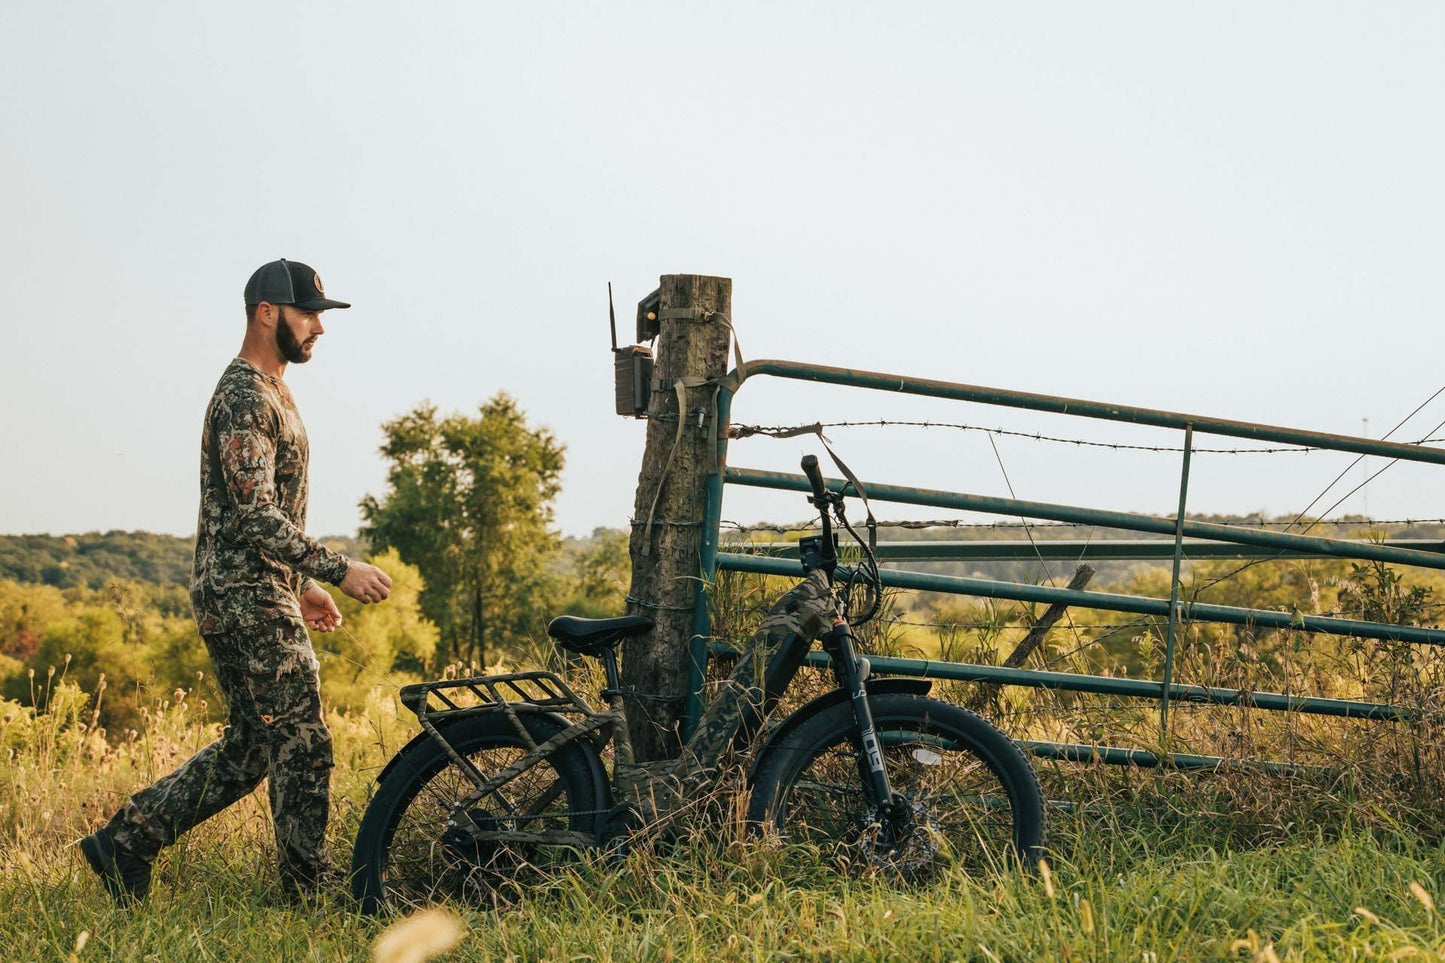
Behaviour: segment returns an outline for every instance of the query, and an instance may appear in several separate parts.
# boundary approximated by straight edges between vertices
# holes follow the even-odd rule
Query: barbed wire
[[[1179,446],[1143,445],[1100,441],[1010,430],[999,427],[992,428],[964,423],[878,419],[865,421],[820,422],[788,426],[770,426],[735,424],[729,427],[728,438],[736,440],[758,435],[777,437],[793,437],[811,432],[815,429],[867,427],[900,427],[945,428],[963,431],[977,431],[992,436],[1013,437],[1036,441],[1097,448],[1164,453],[1181,453],[1185,450]],[[1236,455],[1305,453],[1336,450],[1315,446],[1291,446],[1252,448],[1223,448],[1191,447],[1192,454],[1221,454]],[[1411,443],[1417,445],[1445,441],[1445,438],[1427,437]]]

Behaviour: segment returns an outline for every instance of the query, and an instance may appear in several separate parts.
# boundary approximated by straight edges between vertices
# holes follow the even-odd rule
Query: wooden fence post
[[[1049,606],[1035,622],[1011,654],[1004,659],[1001,665],[1010,668],[1020,668],[1024,666],[1029,656],[1042,644],[1051,628],[1065,613],[1069,607],[1067,603],[1055,602]],[[998,715],[1001,711],[998,701],[1000,685],[983,683],[978,686],[973,695],[965,704],[966,708],[984,715]],[[1083,591],[1097,571],[1088,563],[1080,563],[1076,568],[1066,588],[1072,591]]]
[[[713,469],[710,442],[714,389],[709,382],[727,374],[732,280],[698,275],[665,275],[660,278],[659,330],[650,396],[646,442],[636,493],[630,544],[632,572],[628,614],[645,614],[656,620],[652,631],[624,642],[622,675],[636,761],[675,757],[680,752],[679,727],[687,690],[695,589],[700,573],[701,526],[708,472]],[[684,403],[679,414],[679,382]]]

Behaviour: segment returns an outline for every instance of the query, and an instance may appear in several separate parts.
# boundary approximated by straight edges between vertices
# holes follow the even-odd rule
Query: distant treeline
[[[58,685],[76,685],[93,697],[91,722],[118,734],[141,728],[145,709],[181,690],[199,689],[214,720],[224,704],[207,681],[213,672],[192,615],[188,591],[191,539],[141,532],[62,536],[0,536],[0,719],[9,718],[5,699],[26,706],[47,707]],[[419,569],[403,561],[396,550],[369,553],[360,538],[321,538],[335,549],[380,566],[394,579],[387,605],[365,606],[329,588],[345,619],[345,632],[313,636],[314,648],[323,665],[323,696],[336,707],[361,707],[377,683],[403,684],[442,676],[455,655],[439,647],[440,632],[420,603],[427,584]],[[552,615],[614,616],[624,612],[628,561],[625,532],[599,529],[586,539],[565,538],[536,579],[541,588],[526,625],[494,641],[488,665],[519,659],[533,664],[550,656],[553,647],[541,628]],[[4,750],[4,725],[0,725],[0,751]]]
[[[112,579],[146,582],[159,585],[185,585],[189,580],[194,548],[194,538],[139,531],[114,531],[69,535],[0,535],[0,578],[23,583],[50,585],[59,588],[99,588]],[[322,537],[324,543],[336,550],[358,557],[366,554],[367,547],[355,537]]]
[[[189,579],[195,539],[144,531],[115,531],[68,535],[0,535],[0,579],[65,588],[100,588],[110,579],[138,581],[161,585],[185,585]],[[922,529],[880,528],[879,540],[1000,540],[1082,538],[1093,540],[1152,537],[1148,535],[1098,528],[1089,529],[1043,522],[1031,525],[1027,532],[1019,527],[939,527]],[[908,567],[948,574],[965,574],[982,569],[994,575],[1016,574],[1009,563],[914,563]],[[1445,538],[1445,526],[1417,523],[1413,525],[1396,524],[1374,529],[1373,534],[1397,538]],[[1314,528],[1310,533],[1340,537],[1360,537],[1373,531],[1368,519],[1351,516],[1347,526],[1329,524]],[[1249,526],[1265,523],[1279,531],[1289,517],[1190,515],[1200,521]],[[323,544],[353,557],[363,557],[371,551],[365,540],[352,536],[322,536]],[[612,530],[600,529],[589,538],[564,539],[561,566],[571,569],[574,555],[592,548],[602,533],[614,534]],[[724,533],[732,539],[778,538],[764,522],[758,530]],[[1100,569],[1109,575],[1122,575],[1132,567],[1131,563],[1105,564]],[[1297,532],[1309,527],[1309,519],[1291,529]],[[1071,563],[1059,563],[1056,568],[1072,567]]]
[[[1053,541],[1070,539],[1086,543],[1127,539],[1172,541],[1170,536],[1092,526],[1031,520],[1026,528],[1018,517],[980,525],[975,516],[955,519],[953,524],[921,522],[921,527],[879,524],[877,534],[879,542],[912,542]],[[1168,563],[1091,559],[1085,546],[1076,560],[964,561],[915,560],[904,563],[884,563],[884,567],[899,568],[947,576],[996,578],[1009,581],[1038,582],[1060,578],[1067,579],[1078,562],[1087,560],[1097,573],[1093,589],[1099,589],[1103,584],[1125,582],[1138,570]],[[1386,538],[1445,539],[1445,525],[1429,521],[1383,523],[1355,514],[1321,522],[1309,517],[1253,513],[1248,515],[1191,513],[1186,516],[1192,521],[1345,539]],[[793,541],[805,531],[763,523],[723,530],[723,542]],[[911,514],[920,519],[939,519],[948,513],[914,509]],[[896,517],[892,506],[874,508],[882,522]],[[852,520],[861,535],[863,529],[855,509]]]

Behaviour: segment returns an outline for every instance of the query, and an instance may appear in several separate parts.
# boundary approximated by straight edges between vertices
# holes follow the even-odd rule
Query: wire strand
[[[961,423],[878,419],[865,421],[816,422],[804,425],[770,426],[733,424],[729,429],[729,439],[738,440],[758,435],[785,438],[808,432],[815,428],[896,427],[942,428],[964,431],[978,431],[993,437],[1013,437],[1036,441],[1106,449],[1166,453],[1183,453],[1183,447],[1133,444],[1057,436]],[[1316,446],[1293,445],[1289,446],[1244,448],[1191,448],[1192,454],[1254,455],[1295,454],[1337,450]],[[1420,445],[1445,440],[1434,436],[1436,428],[1425,437],[1409,444]],[[1445,388],[1440,389],[1403,421],[1407,421]]]

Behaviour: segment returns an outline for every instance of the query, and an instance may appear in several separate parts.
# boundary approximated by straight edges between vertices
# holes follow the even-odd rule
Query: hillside
[[[100,588],[109,579],[140,581],[162,585],[185,584],[190,575],[194,538],[139,531],[113,531],[58,535],[0,535],[0,579],[65,588],[76,587]],[[879,541],[978,541],[1084,539],[1093,541],[1151,537],[1136,533],[1049,523],[1031,524],[1026,530],[1016,520],[995,525],[939,525],[921,528],[879,527]],[[1365,518],[1351,517],[1320,525],[1310,533],[1340,537],[1361,537],[1366,531],[1392,538],[1445,538],[1445,525],[1420,523],[1376,524]],[[950,575],[977,575],[1027,580],[1037,577],[1038,563],[914,562],[906,567]],[[600,528],[587,537],[567,537],[555,566],[560,570],[570,569],[576,558],[619,530]],[[1282,529],[1292,518],[1253,516],[1190,515],[1191,519],[1216,523]],[[724,541],[777,537],[783,526],[760,522],[752,527],[724,531]],[[326,535],[319,539],[327,546],[354,557],[367,554],[365,540],[346,535]],[[1095,562],[1103,581],[1127,577],[1135,563]],[[1072,563],[1060,562],[1051,566],[1055,574],[1072,569]]]
[[[194,549],[194,538],[139,531],[112,531],[59,535],[0,535],[0,578],[61,588],[83,587],[98,588],[111,579],[140,581],[162,585],[185,584],[189,579]],[[366,554],[365,544],[351,536],[323,536],[320,541],[332,548],[350,555]]]

